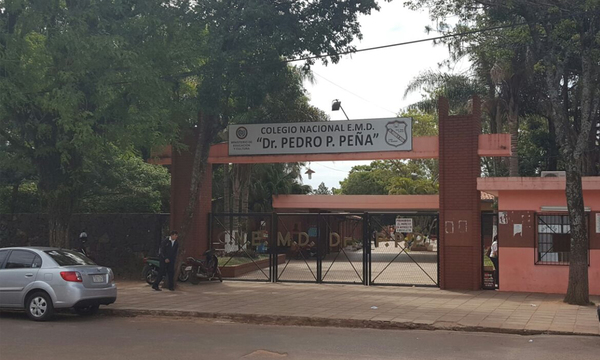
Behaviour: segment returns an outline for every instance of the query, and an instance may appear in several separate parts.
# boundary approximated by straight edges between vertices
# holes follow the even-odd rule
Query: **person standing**
[[[493,241],[491,245],[490,252],[489,256],[494,266],[494,282],[496,287],[498,287],[499,283],[499,279],[498,250],[498,235],[494,236]]]
[[[175,264],[177,256],[178,246],[177,237],[178,239],[178,231],[171,231],[170,236],[161,243],[159,250],[160,268],[160,272],[152,286],[153,290],[160,291],[159,285],[166,273],[168,285],[168,289],[173,292],[174,288],[174,280]]]

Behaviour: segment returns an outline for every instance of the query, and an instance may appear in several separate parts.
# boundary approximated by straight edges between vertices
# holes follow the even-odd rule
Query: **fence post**
[[[271,264],[270,269],[271,282],[277,282],[278,272],[278,254],[279,256],[277,245],[277,238],[278,218],[277,213],[273,212],[271,214],[271,228],[269,237],[270,243],[270,255],[271,259],[270,264]]]
[[[316,259],[317,263],[317,283],[323,283],[322,276],[323,278],[322,269],[322,259],[324,255],[322,254],[322,250],[327,244],[328,224],[326,222],[326,228],[325,226],[326,231],[317,238],[317,255]],[[317,222],[319,229],[321,224],[321,219],[325,220],[327,218],[322,217],[320,213],[317,216]]]
[[[364,212],[363,217],[363,285],[368,286],[370,281],[370,240],[369,235],[370,231],[369,220],[369,216],[367,212]]]

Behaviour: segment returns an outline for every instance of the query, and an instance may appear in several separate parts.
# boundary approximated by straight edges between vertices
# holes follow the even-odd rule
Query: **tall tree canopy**
[[[565,300],[570,303],[585,304],[589,303],[588,262],[588,235],[584,212],[581,176],[596,175],[600,172],[600,142],[598,130],[600,126],[600,41],[600,3],[586,0],[558,0],[536,1],[524,0],[502,1],[448,0],[410,0],[405,3],[412,8],[429,7],[432,18],[443,24],[446,32],[462,32],[466,30],[481,30],[468,36],[456,37],[451,42],[455,54],[467,54],[475,60],[476,74],[487,81],[491,95],[499,92],[504,95],[495,105],[487,106],[490,114],[505,106],[513,144],[518,142],[519,114],[538,115],[532,119],[547,119],[552,141],[549,145],[560,151],[561,158],[569,160],[563,163],[567,178],[566,194],[571,226],[571,241],[569,283]],[[521,165],[511,160],[510,173],[514,175]],[[444,20],[451,16],[455,17],[456,25],[448,26]],[[558,151],[551,150],[553,156],[558,160]],[[513,160],[517,158],[517,149],[513,148]]]
[[[6,151],[15,157],[25,159],[35,170],[39,188],[50,219],[50,244],[57,246],[68,246],[68,225],[71,213],[83,194],[87,175],[85,169],[105,147],[117,146],[124,149],[139,146],[164,143],[173,128],[168,121],[171,108],[172,83],[160,80],[180,70],[179,57],[182,50],[193,48],[180,33],[177,10],[163,6],[164,2],[156,0],[107,1],[103,0],[65,1],[2,0],[0,4],[0,139],[7,144]]]

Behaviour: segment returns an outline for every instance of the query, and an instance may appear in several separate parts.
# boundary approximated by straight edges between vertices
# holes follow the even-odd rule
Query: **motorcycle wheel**
[[[186,265],[187,264],[181,264],[180,271],[178,277],[178,281],[182,282],[186,282],[189,278],[190,276],[190,272],[185,271]]]
[[[158,276],[158,270],[154,268],[155,267],[150,265],[146,265],[143,270],[143,271],[142,275],[144,279],[148,284],[153,285],[156,280]]]
[[[222,275],[220,270],[218,266],[216,268],[216,274],[220,282],[223,282]]]
[[[190,272],[189,279],[192,284],[196,285],[200,283],[200,279],[197,275],[197,271],[198,271],[197,267],[194,266]]]

